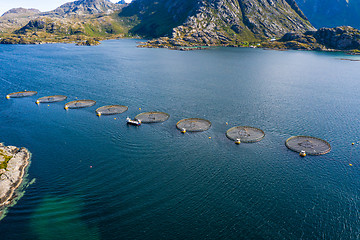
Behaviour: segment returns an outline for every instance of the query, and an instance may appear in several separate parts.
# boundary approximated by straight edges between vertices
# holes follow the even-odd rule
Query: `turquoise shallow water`
[[[0,138],[5,144],[27,147],[33,155],[28,179],[36,178],[36,182],[28,187],[25,194],[0,223],[1,239],[253,239],[360,239],[360,182],[359,178],[360,162],[360,113],[360,66],[358,62],[340,61],[342,54],[292,51],[266,51],[259,49],[218,48],[205,51],[184,52],[161,49],[138,49],[135,40],[112,40],[95,47],[80,47],[64,44],[29,46],[0,45],[0,100]],[[302,158],[285,147],[284,142],[289,136],[302,134],[323,138],[332,145],[332,150],[328,155]],[[259,143],[236,145],[225,137],[226,130],[237,125],[248,125],[263,129],[267,136]],[[69,101],[77,99],[94,99],[98,103],[90,108],[64,111],[64,102],[37,106],[34,102],[39,97],[54,94],[67,95]],[[140,112],[145,111],[164,111],[172,115],[168,121],[158,124],[145,124],[140,127],[126,126],[125,117],[133,117]],[[206,118],[212,122],[212,127],[207,132],[182,134],[174,127],[177,121],[190,117]],[[129,105],[129,110],[121,115],[97,117],[94,112],[97,107],[109,104]],[[25,89],[39,91],[38,95],[30,98],[5,100],[5,94]]]

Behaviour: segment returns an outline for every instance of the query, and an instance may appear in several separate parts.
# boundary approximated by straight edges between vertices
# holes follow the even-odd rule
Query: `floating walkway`
[[[111,115],[120,114],[128,110],[128,108],[127,106],[119,105],[106,105],[108,106],[104,106],[97,109],[95,111],[98,116],[105,115]]]
[[[136,116],[135,117],[136,120],[140,120],[143,123],[156,123],[163,122],[169,119],[170,115],[168,113],[162,112],[143,112],[145,113],[141,113]]]
[[[260,141],[265,137],[265,134],[263,130],[257,128],[246,126],[239,126],[231,128],[226,132],[226,136],[231,140],[235,141],[239,141],[239,140],[244,143],[252,143]]]
[[[66,103],[64,108],[67,110],[68,109],[74,109],[90,107],[95,105],[96,103],[96,101],[92,100],[75,100],[77,101],[73,101]]]
[[[22,92],[17,92],[11,93],[7,95],[6,96],[7,99],[13,98],[17,98],[28,97],[33,96],[37,94],[37,91],[20,91]]]
[[[211,122],[205,119],[197,118],[187,118],[189,119],[184,119],[179,121],[176,125],[179,130],[183,132],[185,131],[194,132],[199,132],[208,130],[211,126]]]
[[[327,153],[331,151],[331,147],[329,143],[326,141],[322,139],[309,136],[295,136],[288,138],[285,143],[286,146],[291,150],[299,153],[303,151],[310,155],[322,155]]]
[[[37,104],[42,103],[48,103],[59,102],[63,101],[67,99],[67,96],[61,95],[55,95],[51,96],[48,96],[42,97],[38,99],[37,100],[36,102]]]

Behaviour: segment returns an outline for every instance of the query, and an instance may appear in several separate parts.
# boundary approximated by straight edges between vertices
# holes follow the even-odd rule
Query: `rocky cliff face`
[[[296,0],[296,1],[305,14],[309,19],[314,26],[318,28],[323,27],[335,27],[345,25],[351,26],[356,28],[360,28],[360,0]]]
[[[163,36],[165,32],[173,45],[201,44],[206,45],[229,44],[237,44],[244,41],[254,41],[268,38],[279,37],[290,31],[300,32],[314,29],[293,0],[187,0],[183,1],[177,0],[160,0],[156,2],[145,0],[136,0],[128,8],[124,9],[123,13],[136,12],[141,12],[137,15],[143,22],[138,26],[132,30],[136,33],[153,37]],[[164,24],[165,21],[170,28],[164,30],[158,31]]]

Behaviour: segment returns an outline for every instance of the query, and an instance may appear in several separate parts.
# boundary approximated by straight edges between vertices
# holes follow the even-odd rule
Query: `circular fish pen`
[[[37,91],[23,91],[21,92],[17,92],[11,93],[7,95],[6,96],[7,99],[14,98],[16,98],[29,97],[37,94]]]
[[[199,132],[208,130],[211,126],[211,122],[205,119],[197,118],[187,118],[189,119],[184,119],[179,121],[176,125],[179,130],[184,131],[195,132]]]
[[[48,96],[42,97],[38,99],[37,99],[36,103],[38,104],[39,103],[50,103],[63,101],[67,99],[67,96],[61,95],[55,95],[53,96]]]
[[[286,147],[293,151],[298,152],[304,151],[307,153],[305,154],[314,155],[322,155],[327,153],[330,152],[331,148],[330,144],[326,141],[322,139],[309,136],[295,136],[288,138],[285,143]]]
[[[142,123],[154,123],[163,122],[169,119],[170,115],[168,113],[162,112],[143,112],[145,113],[141,113],[136,116],[135,117],[136,120],[141,120]]]
[[[128,108],[127,106],[119,105],[106,105],[108,106],[103,106],[96,109],[95,111],[98,116],[103,115],[111,115],[120,114],[128,110]]]
[[[64,108],[67,109],[74,109],[90,107],[96,104],[96,101],[92,100],[75,100],[77,101],[73,101],[66,103]]]
[[[238,141],[239,138],[241,142],[246,143],[251,143],[261,141],[265,136],[265,134],[263,130],[257,128],[246,126],[238,126],[231,128],[226,132],[226,136],[230,139],[234,141]]]

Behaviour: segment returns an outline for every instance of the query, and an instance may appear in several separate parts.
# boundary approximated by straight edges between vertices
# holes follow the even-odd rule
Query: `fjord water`
[[[259,49],[216,48],[211,50],[186,52],[161,49],[136,49],[136,40],[112,40],[95,47],[78,47],[68,44],[28,46],[0,45],[0,140],[7,145],[24,146],[32,152],[32,162],[28,172],[28,180],[37,179],[26,190],[25,194],[0,223],[1,239],[259,239],[358,239],[360,235],[360,181],[359,177],[360,163],[360,91],[360,63],[340,60],[344,54],[291,51],[266,51]],[[309,135],[327,140],[333,147],[328,155],[300,157],[285,147],[284,141],[292,135]],[[248,125],[263,129],[267,136],[259,143],[236,145],[225,137],[226,130],[236,125]],[[64,102],[36,106],[36,98],[54,94],[68,95],[68,100],[91,99],[98,101],[94,107],[67,111],[63,110]],[[136,127],[125,125],[125,119],[142,111],[167,111],[171,116],[167,122]],[[213,125],[208,132],[182,134],[174,127],[177,121],[190,117],[207,118]],[[129,106],[129,110],[121,115],[96,117],[94,109],[106,104],[120,104]],[[39,95],[29,98],[5,100],[6,93],[24,90],[37,90]]]

